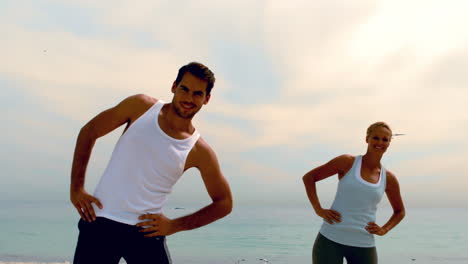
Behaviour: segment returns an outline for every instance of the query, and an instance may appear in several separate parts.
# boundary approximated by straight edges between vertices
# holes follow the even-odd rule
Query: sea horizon
[[[241,263],[245,264],[256,263],[311,263],[312,246],[321,224],[321,219],[314,214],[312,208],[304,206],[292,207],[276,206],[244,206],[236,206],[229,216],[210,225],[199,229],[175,234],[166,239],[174,263],[200,264],[205,263]],[[39,263],[71,263],[78,233],[76,225],[79,219],[72,206],[66,201],[9,201],[1,200],[0,203],[4,209],[0,214],[0,264]],[[468,254],[464,248],[468,243],[468,231],[463,230],[463,219],[468,219],[468,208],[408,208],[406,217],[396,228],[383,237],[375,237],[380,264],[401,263],[468,263]],[[184,215],[194,211],[197,207],[169,204],[164,211],[169,217]],[[390,208],[379,208],[376,222],[381,223],[392,214]]]

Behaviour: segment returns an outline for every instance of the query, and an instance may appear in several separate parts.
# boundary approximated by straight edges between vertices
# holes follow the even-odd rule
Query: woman
[[[400,193],[398,181],[394,174],[383,168],[380,162],[383,155],[389,146],[392,136],[392,132],[389,126],[383,122],[378,122],[371,125],[367,130],[366,141],[368,145],[366,154],[362,156],[341,155],[305,174],[303,179],[308,197],[317,215],[325,219],[313,246],[313,264],[332,264],[343,263],[343,258],[346,258],[348,264],[374,264],[378,262],[374,239],[374,234],[383,236],[393,228],[404,218],[405,210]],[[322,209],[316,191],[316,182],[329,177],[338,173],[339,182],[336,196],[331,209]],[[382,227],[375,223],[375,216],[377,205],[385,192],[393,209],[393,214],[387,222]]]

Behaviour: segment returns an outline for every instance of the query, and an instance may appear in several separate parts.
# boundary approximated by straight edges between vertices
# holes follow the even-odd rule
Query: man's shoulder
[[[202,161],[206,161],[216,159],[216,155],[214,151],[208,143],[201,137],[200,137],[192,148],[191,155],[194,160]]]
[[[187,158],[186,167],[187,168],[195,167],[199,169],[205,169],[214,165],[218,166],[217,158],[215,153],[206,141],[201,137],[199,138],[191,150]]]
[[[209,144],[200,136],[196,143],[195,143],[194,147],[193,147],[196,152],[201,154],[205,153],[206,154],[208,152],[213,151]]]
[[[137,94],[128,97],[124,100],[126,101],[130,104],[139,105],[151,106],[155,104],[155,103],[159,100],[155,98],[145,94]]]
[[[137,94],[128,97],[121,102],[120,105],[122,109],[126,112],[133,113],[137,115],[140,115],[141,113],[146,111],[158,101],[158,99],[152,97],[144,94]]]
[[[158,100],[150,96],[143,94],[136,94],[126,98],[117,105],[114,109],[119,113],[124,116],[128,116],[128,120],[135,120],[144,113],[155,104]]]

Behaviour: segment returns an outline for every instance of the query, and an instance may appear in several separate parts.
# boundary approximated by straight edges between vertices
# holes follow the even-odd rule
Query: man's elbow
[[[78,140],[94,142],[95,141],[100,137],[93,123],[91,122],[89,122],[81,128],[79,132],[78,139]]]
[[[231,213],[233,208],[233,202],[232,197],[228,197],[224,199],[223,199],[218,202],[219,204],[219,208],[220,208],[219,212],[222,218],[223,217],[224,217]]]
[[[93,126],[89,123],[88,123],[82,127],[79,132],[78,137],[78,138],[87,139],[92,139],[94,135]]]
[[[233,208],[233,201],[232,197],[229,197],[226,202],[225,208],[225,212],[226,214],[224,215],[227,215],[231,213]]]

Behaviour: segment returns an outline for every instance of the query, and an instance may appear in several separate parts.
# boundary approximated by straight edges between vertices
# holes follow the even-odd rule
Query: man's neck
[[[171,130],[179,132],[192,134],[193,133],[195,129],[192,124],[192,118],[183,118],[178,115],[174,109],[172,103],[170,103],[163,107],[163,108],[161,112],[162,114],[161,116],[164,121],[164,122]]]

